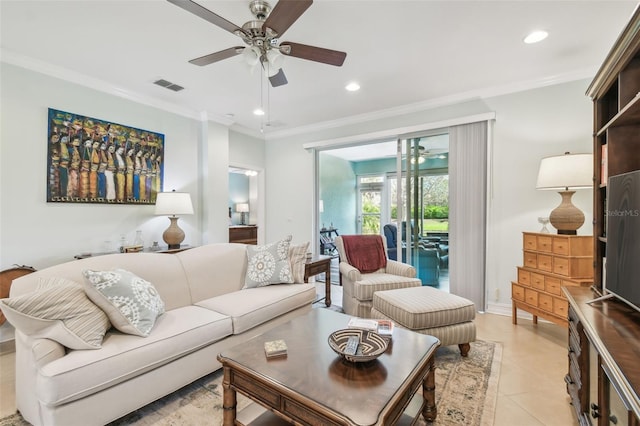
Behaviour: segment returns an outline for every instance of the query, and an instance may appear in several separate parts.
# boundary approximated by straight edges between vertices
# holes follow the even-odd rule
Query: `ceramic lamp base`
[[[549,221],[557,230],[557,234],[572,235],[577,235],[577,229],[584,225],[585,217],[581,210],[572,204],[571,198],[576,191],[562,191],[558,193],[562,196],[561,204],[552,211],[549,217]]]
[[[168,218],[171,222],[169,227],[164,231],[163,236],[163,241],[167,244],[169,249],[180,249],[180,242],[184,241],[185,235],[184,231],[178,226],[177,222],[180,217],[172,216]]]

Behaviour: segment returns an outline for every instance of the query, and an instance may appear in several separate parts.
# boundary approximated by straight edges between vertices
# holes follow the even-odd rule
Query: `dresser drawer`
[[[530,274],[530,279],[531,287],[541,290],[545,290],[545,281],[546,277],[544,275],[532,272]]]
[[[546,278],[545,276],[545,291],[549,293],[557,295],[561,295],[562,294],[561,290],[561,286],[562,284],[560,279],[552,277],[547,276]]]
[[[569,260],[566,258],[562,258],[556,257],[553,262],[553,272],[560,275],[568,276],[569,274]]]
[[[549,295],[544,293],[540,293],[538,296],[538,307],[548,312],[552,312],[553,310],[553,297]]]
[[[512,298],[519,301],[525,301],[525,289],[522,287],[513,283],[512,284]]]
[[[528,271],[518,268],[518,283],[522,284],[523,285],[530,286],[531,284],[531,273]]]
[[[536,235],[526,234],[524,234],[523,239],[523,246],[525,250],[533,250],[533,251],[537,250],[537,239]]]
[[[553,300],[553,313],[564,318],[568,318],[568,301],[565,299],[554,297]]]
[[[538,269],[543,270],[541,271],[552,272],[553,271],[554,259],[552,256],[548,255],[538,254],[537,257],[537,264]]]
[[[537,259],[537,254],[535,253],[525,251],[523,256],[523,260],[524,266],[531,268],[536,269],[538,268]]]
[[[531,289],[525,288],[525,302],[530,305],[534,306],[538,306],[538,297],[539,293],[536,291]]]
[[[552,253],[553,251],[553,243],[552,245],[553,238],[550,236],[538,236],[536,240],[536,250],[540,252],[548,253]]]

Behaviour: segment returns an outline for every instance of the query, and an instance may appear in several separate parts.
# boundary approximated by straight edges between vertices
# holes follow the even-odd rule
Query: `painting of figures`
[[[155,204],[157,193],[163,190],[164,135],[98,119],[48,108],[48,145],[47,202],[119,204]]]

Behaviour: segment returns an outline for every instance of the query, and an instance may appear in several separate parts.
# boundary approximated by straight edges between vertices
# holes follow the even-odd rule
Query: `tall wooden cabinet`
[[[594,285],[592,289],[569,287],[562,288],[569,300],[568,373],[565,378],[567,389],[580,424],[602,426],[611,424],[640,426],[640,317],[640,313],[619,300],[611,299],[593,303],[592,300],[602,294],[603,278],[603,260],[606,256],[607,177],[633,171],[640,170],[640,7],[637,7],[631,19],[611,50],[587,91],[594,104],[594,201],[593,216],[594,254]]]
[[[593,244],[591,236],[556,235],[557,234],[523,232],[523,267],[518,267],[517,282],[512,282],[512,322],[517,325],[517,310],[520,309],[533,314],[533,322],[537,323],[538,316],[561,325],[567,326],[568,301],[561,291],[561,286],[591,286],[593,271]]]
[[[606,255],[606,215],[607,177],[640,169],[640,7],[635,10],[631,20],[623,31],[587,90],[587,95],[592,98],[594,105],[594,142],[593,149],[594,159],[593,234],[595,238],[594,245],[594,287],[601,292],[603,280],[603,259]]]

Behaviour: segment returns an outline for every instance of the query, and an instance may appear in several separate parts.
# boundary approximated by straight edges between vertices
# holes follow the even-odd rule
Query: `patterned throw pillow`
[[[82,272],[85,277],[84,289],[90,299],[97,305],[102,308],[115,328],[124,333],[145,337],[149,335],[155,323],[158,316],[164,313],[164,304],[153,284],[128,271],[120,269],[116,269],[109,271],[100,271],[86,270]]]
[[[303,283],[304,279],[306,256],[307,251],[310,243],[306,241],[306,243],[298,245],[290,246],[289,253],[289,258],[291,265],[292,274],[294,283]]]
[[[30,293],[15,297],[0,300],[0,306],[8,320],[15,328],[25,334],[34,338],[47,338],[55,341],[70,349],[99,349],[105,334],[111,325],[105,313],[97,306],[88,299],[80,283],[62,278],[40,278],[37,289]]]
[[[280,241],[262,246],[247,246],[248,266],[245,281],[244,289],[266,286],[272,284],[289,283],[293,283],[290,262],[288,256],[290,243],[292,236],[288,237]]]

